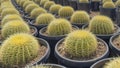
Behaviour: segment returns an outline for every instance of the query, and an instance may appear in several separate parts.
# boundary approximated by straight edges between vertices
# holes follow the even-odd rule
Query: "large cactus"
[[[112,2],[106,2],[103,4],[103,8],[115,8],[115,4]]]
[[[11,21],[7,23],[3,26],[2,31],[1,29],[2,33],[1,34],[3,38],[9,37],[9,36],[14,34],[17,33],[29,33],[30,31],[30,29],[28,25],[22,21],[16,20],[12,21]]]
[[[71,17],[71,22],[74,23],[79,23],[80,24],[85,23],[89,23],[90,19],[90,18],[87,12],[83,11],[76,11],[76,13],[75,11]]]
[[[19,34],[15,34],[6,39],[3,43],[1,48],[0,55],[0,59],[1,59],[3,64],[5,68],[14,68],[14,66],[16,66],[20,68],[23,68],[21,67],[33,60],[38,56],[40,45],[36,39],[36,38],[28,34],[21,33]]]
[[[96,16],[90,21],[89,28],[90,31],[96,34],[112,34],[113,33],[115,28],[114,29],[114,25],[111,19],[105,16],[99,15],[100,16]]]
[[[82,30],[79,30],[75,31],[69,34],[68,35],[66,38],[64,43],[65,43],[64,49],[65,47],[65,52],[73,56],[74,57],[88,57],[96,51],[97,47],[97,40],[95,36],[91,33],[88,31]]]
[[[36,8],[39,8],[39,6],[35,4],[30,4],[25,8],[25,12],[30,13],[31,13],[32,10]]]
[[[72,29],[72,27],[69,21],[68,21],[64,19],[56,19],[54,20],[49,24],[47,29],[48,35],[53,36],[64,35],[70,33]]]
[[[51,6],[55,4],[54,1],[49,1],[44,4],[44,8],[47,10],[49,10]]]

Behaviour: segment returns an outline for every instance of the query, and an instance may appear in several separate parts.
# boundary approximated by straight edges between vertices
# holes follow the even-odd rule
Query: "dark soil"
[[[118,37],[113,40],[113,42],[114,46],[118,48],[120,51],[120,34]]]

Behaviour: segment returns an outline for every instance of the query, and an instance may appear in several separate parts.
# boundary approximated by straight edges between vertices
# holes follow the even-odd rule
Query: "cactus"
[[[100,2],[102,0],[91,0],[94,2]]]
[[[65,52],[69,54],[74,57],[88,57],[94,53],[96,51],[97,47],[97,40],[95,36],[91,33],[89,31],[81,30],[77,30],[69,34],[68,35],[65,40],[64,44]]]
[[[27,67],[24,68],[54,68],[52,66],[40,65],[35,65],[37,66]]]
[[[34,0],[35,3],[39,4],[41,0]]]
[[[16,68],[13,66],[17,66],[18,68],[22,68],[25,64],[30,63],[30,61],[34,60],[38,55],[39,51],[40,45],[36,39],[36,38],[28,34],[24,33],[20,33],[12,35],[3,42],[0,53],[0,56],[2,60],[3,66],[4,64],[5,68]]]
[[[35,18],[36,19],[39,15],[43,13],[47,13],[47,11],[45,9],[41,8],[36,8],[33,10],[32,11],[30,15],[31,15],[31,18]]]
[[[87,0],[79,0],[80,3],[89,3],[89,1]]]
[[[35,4],[31,1],[25,1],[25,2],[23,5],[24,10],[29,4]]]
[[[102,0],[102,2],[103,4],[107,2],[114,2],[111,0]]]
[[[7,1],[2,3],[1,2],[1,7],[2,9],[7,8],[13,8],[13,4],[12,6],[11,2]]]
[[[35,4],[29,4],[25,9],[25,10],[27,13],[31,13],[32,10],[36,8],[39,8],[39,6]]]
[[[66,6],[62,7],[59,11],[59,13],[58,13],[60,17],[65,18],[71,17],[72,13],[73,15],[74,9],[72,7],[68,6]]]
[[[110,18],[105,16],[99,15],[100,16],[96,16],[90,21],[89,28],[90,31],[96,34],[112,34],[113,33],[115,28],[114,29],[114,25],[111,19]]]
[[[58,14],[59,9],[63,7],[62,6],[58,4],[54,4],[56,5],[52,5],[49,10],[51,12],[49,13]]]
[[[29,0],[20,0],[20,1],[19,5],[22,6],[24,5],[22,4],[26,3],[24,2]]]
[[[120,0],[116,1],[115,5],[116,7],[120,6]]]
[[[47,13],[45,13],[40,15],[36,18],[36,23],[34,24],[38,25],[43,24],[48,24],[53,20],[56,18],[51,14]]]
[[[64,35],[70,33],[72,29],[72,27],[69,21],[68,21],[64,19],[56,19],[54,20],[48,25],[47,32],[49,36],[55,36]]]
[[[13,14],[11,15],[7,15],[2,19],[1,26],[5,26],[3,25],[10,21],[15,20],[19,20],[23,21],[21,17],[19,15]]]
[[[55,4],[54,1],[48,1],[44,4],[44,8],[47,10],[49,10],[51,6]]]
[[[90,19],[90,18],[87,12],[83,11],[77,11],[74,13],[73,14],[71,17],[71,22],[74,23],[81,23],[79,24],[84,23],[89,23]]]
[[[40,2],[40,6],[43,7],[46,2],[50,0],[41,0]]]
[[[2,29],[1,32],[2,37],[5,38],[9,37],[11,35],[18,33],[29,33],[30,31],[30,29],[28,25],[22,21],[16,20],[12,21],[11,21],[5,24]]]
[[[108,61],[110,62],[107,62],[103,68],[119,68],[120,66],[120,57],[118,58],[113,58],[115,59]]]
[[[115,6],[113,2],[107,2],[103,4],[103,8],[115,8]]]

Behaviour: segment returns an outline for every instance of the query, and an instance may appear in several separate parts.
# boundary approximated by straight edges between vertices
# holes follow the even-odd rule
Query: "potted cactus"
[[[54,1],[47,1],[44,5],[44,10],[45,8],[48,12],[50,8],[50,7],[55,4]]]
[[[116,17],[116,10],[115,6],[113,2],[106,2],[103,4],[104,5],[100,7],[100,14],[105,15],[109,17],[113,20],[115,21]]]
[[[29,64],[30,65],[42,63],[46,61],[49,56],[50,50],[49,45],[45,40],[38,38],[40,39],[37,39],[31,35],[23,33],[18,33],[20,34],[16,34],[12,35],[3,42],[0,50],[0,56],[1,54],[0,60],[2,61],[2,65],[3,67],[1,68],[23,68],[27,65]]]
[[[76,0],[69,0],[69,5],[73,8],[75,9],[73,10],[78,10],[77,2],[79,1]]]
[[[87,68],[97,61],[107,57],[109,56],[109,50],[108,46],[104,41],[100,39],[95,37],[93,34],[88,31],[82,30],[79,30],[75,31],[69,34],[68,35],[65,39],[60,40],[56,45],[55,50],[55,55],[59,62],[67,67],[72,68]]]
[[[72,14],[74,15],[72,15],[70,20],[72,24],[78,26],[80,28],[82,28],[82,26],[89,23],[90,19],[90,18],[87,12],[83,11],[77,11]]]
[[[41,0],[40,2],[40,6],[43,7],[44,7],[44,4],[50,0]]]
[[[120,66],[120,57],[115,57],[117,58],[109,58],[101,60],[92,65],[90,68],[119,68]]]
[[[101,0],[90,0],[90,5],[91,11],[99,11],[99,8]]]

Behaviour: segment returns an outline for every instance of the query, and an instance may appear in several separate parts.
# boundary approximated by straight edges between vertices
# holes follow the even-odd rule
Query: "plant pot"
[[[120,25],[120,6],[119,6],[116,11],[116,23],[119,27]]]
[[[116,8],[106,8],[100,7],[100,14],[103,15],[110,17],[114,22],[116,19]]]
[[[88,3],[78,3],[78,10],[83,10],[89,13],[90,13],[90,4]]]
[[[75,9],[73,10],[77,10],[78,9],[77,2],[76,0],[69,0],[69,5]]]
[[[99,57],[93,59],[80,61],[81,60],[75,60],[69,59],[60,54],[60,51],[59,53],[58,49],[60,45],[60,43],[61,45],[63,41],[64,43],[64,39],[60,40],[56,45],[55,50],[55,56],[58,60],[60,63],[60,64],[64,65],[69,68],[88,68],[94,63],[99,60],[106,58],[109,56],[109,48],[107,44],[102,40],[98,38],[98,40],[104,43],[106,47],[106,52],[102,55]]]
[[[100,2],[91,1],[90,4],[91,11],[99,11]]]
[[[34,32],[32,32],[32,35],[36,37],[38,34],[37,28],[33,26],[30,26],[30,29],[33,29]]]
[[[117,56],[120,55],[120,49],[116,47],[114,43],[113,42],[119,35],[120,37],[120,33],[119,33],[115,35],[110,38],[110,40],[109,45],[112,50]]]

